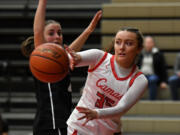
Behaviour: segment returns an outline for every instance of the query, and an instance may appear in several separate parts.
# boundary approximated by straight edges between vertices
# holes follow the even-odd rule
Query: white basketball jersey
[[[133,82],[134,80],[133,78],[139,74],[139,71],[136,66],[134,66],[128,76],[127,76],[123,78],[119,78],[115,70],[114,59],[115,61],[114,55],[108,54],[110,53],[105,53],[103,57],[99,62],[93,69],[89,69],[88,71],[88,75],[82,96],[77,106],[86,107],[91,109],[102,108],[106,108],[111,107],[116,105],[122,97],[128,90],[130,86]],[[120,123],[120,119],[121,118],[117,117],[102,119],[97,119],[90,121],[84,126],[81,125],[84,123],[85,119],[81,120],[76,120],[79,118],[83,115],[79,113],[75,108],[74,110],[67,122],[68,125],[73,128],[77,130],[81,133],[79,134],[88,135],[113,135],[113,133],[118,131],[119,132],[121,128]]]

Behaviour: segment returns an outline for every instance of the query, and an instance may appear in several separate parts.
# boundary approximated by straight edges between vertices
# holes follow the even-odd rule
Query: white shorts
[[[67,128],[68,132],[67,130],[68,134],[66,135],[81,135],[79,134],[78,134],[77,130],[73,129],[72,127],[68,126],[68,130]]]
[[[83,133],[83,134],[79,132],[76,129],[73,129],[72,127],[68,126],[68,129],[67,129],[68,131],[67,132],[69,133],[67,135],[86,135],[86,134]],[[119,132],[119,133],[114,133],[114,135],[122,135],[122,132]],[[88,135],[88,134],[87,135]]]

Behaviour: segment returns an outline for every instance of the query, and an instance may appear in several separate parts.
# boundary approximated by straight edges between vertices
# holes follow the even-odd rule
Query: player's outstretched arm
[[[71,43],[69,47],[75,51],[76,51],[76,52],[81,50],[82,47],[85,43],[89,36],[94,30],[96,27],[96,26],[100,19],[102,15],[102,11],[101,10],[96,13],[88,27],[86,28],[80,36]]]
[[[74,67],[74,66],[79,67],[86,66],[90,66],[88,67],[93,68],[100,60],[105,54],[105,52],[101,50],[95,49],[85,50],[87,51],[76,52],[67,46],[65,44],[64,46],[66,50],[70,55],[72,57],[68,57],[70,58],[70,66],[73,71]]]
[[[38,6],[35,14],[34,21],[33,29],[34,31],[34,41],[35,47],[36,47],[41,44],[45,42],[44,39],[43,33],[45,24],[46,7],[47,1],[47,0],[39,0]]]

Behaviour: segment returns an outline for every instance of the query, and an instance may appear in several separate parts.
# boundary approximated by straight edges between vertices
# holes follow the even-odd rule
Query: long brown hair
[[[28,58],[34,49],[34,36],[32,36],[28,37],[25,41],[22,42],[21,47],[21,51],[24,56]]]

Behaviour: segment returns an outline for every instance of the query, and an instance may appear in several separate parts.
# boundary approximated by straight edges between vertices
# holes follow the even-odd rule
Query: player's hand
[[[92,33],[96,27],[97,24],[102,16],[102,10],[99,10],[95,15],[92,20],[88,27],[87,27],[86,31],[88,31],[88,33]]]
[[[82,113],[85,115],[77,119],[79,120],[86,119],[84,123],[83,122],[83,126],[86,125],[87,122],[91,120],[96,119],[98,118],[98,114],[97,111],[83,107],[76,107],[76,109],[80,112],[78,113]]]
[[[71,49],[66,45],[64,45],[64,46],[66,50],[70,55],[71,56],[70,61],[70,66],[71,70],[74,70],[74,67],[79,63],[81,59],[80,55],[78,55],[75,51]]]

